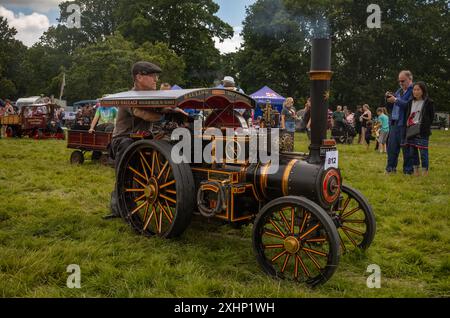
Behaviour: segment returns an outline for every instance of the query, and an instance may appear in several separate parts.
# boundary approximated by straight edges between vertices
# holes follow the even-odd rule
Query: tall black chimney
[[[321,163],[320,150],[323,145],[323,141],[327,139],[328,105],[330,81],[332,76],[331,65],[331,39],[329,38],[312,39],[311,64],[310,78],[312,82],[311,91],[311,134],[310,157],[309,162],[315,164]]]

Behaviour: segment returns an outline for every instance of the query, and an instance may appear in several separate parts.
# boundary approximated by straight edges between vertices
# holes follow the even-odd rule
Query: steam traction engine
[[[173,238],[181,235],[189,225],[193,214],[198,213],[208,218],[215,218],[236,224],[253,222],[253,246],[258,263],[267,274],[277,277],[295,280],[313,286],[326,282],[334,273],[338,265],[340,253],[353,248],[368,249],[374,237],[376,224],[372,210],[366,199],[356,190],[342,184],[342,179],[338,166],[333,166],[335,143],[326,139],[327,115],[327,94],[331,77],[330,64],[331,42],[327,39],[313,40],[311,81],[312,79],[312,141],[309,154],[297,153],[279,153],[279,169],[271,169],[273,161],[252,163],[247,158],[232,157],[244,147],[250,153],[257,151],[248,140],[248,136],[237,133],[238,128],[247,129],[246,122],[235,109],[250,109],[255,107],[255,101],[241,93],[220,89],[204,89],[173,91],[141,92],[128,92],[110,96],[102,100],[102,106],[118,106],[152,108],[178,107],[184,109],[213,110],[203,123],[202,132],[211,127],[223,131],[227,128],[236,130],[236,134],[220,137],[204,133],[192,136],[192,143],[200,143],[204,149],[211,146],[212,163],[178,163],[173,156],[176,143],[161,137],[161,132],[154,132],[152,140],[140,140],[130,146],[120,161],[117,176],[118,205],[122,216],[137,233],[150,237],[155,235],[166,238]],[[223,142],[225,150],[223,157],[215,147],[219,141]],[[199,154],[192,151],[189,155],[192,159]]]

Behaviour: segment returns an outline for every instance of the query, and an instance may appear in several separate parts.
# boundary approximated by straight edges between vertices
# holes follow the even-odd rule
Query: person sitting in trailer
[[[92,117],[94,117],[92,114],[92,106],[90,105],[85,105],[79,110],[78,111],[76,116],[77,124],[74,128],[74,130],[82,130],[84,131],[89,130],[90,127],[92,122]]]
[[[89,130],[89,133],[94,133],[94,131],[103,132],[113,132],[114,130],[118,112],[117,108],[113,107],[97,107],[96,113]]]
[[[7,115],[14,115],[16,113],[13,106],[12,105],[9,99],[6,99],[4,109],[4,114]]]

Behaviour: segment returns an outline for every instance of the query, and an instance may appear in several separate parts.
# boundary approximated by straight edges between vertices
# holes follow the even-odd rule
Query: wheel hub
[[[291,236],[289,237],[287,237],[284,242],[284,248],[291,254],[295,254],[299,251],[300,247],[300,243],[295,237]]]
[[[149,203],[154,204],[158,197],[158,188],[159,190],[158,184],[156,179],[152,178],[147,186],[144,190],[144,193],[146,198]]]

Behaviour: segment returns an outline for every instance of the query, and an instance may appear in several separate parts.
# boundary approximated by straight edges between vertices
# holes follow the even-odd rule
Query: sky
[[[58,4],[65,0],[0,0],[0,16],[6,17],[10,26],[14,27],[18,32],[16,38],[22,41],[26,46],[31,46],[38,41],[40,37],[51,25],[55,25],[59,16]],[[221,43],[215,38],[216,46],[222,53],[235,52],[242,42],[240,34],[242,30],[242,22],[246,15],[245,8],[257,1],[255,0],[213,0],[220,5],[218,16],[233,27],[235,34],[233,38],[227,40]]]

